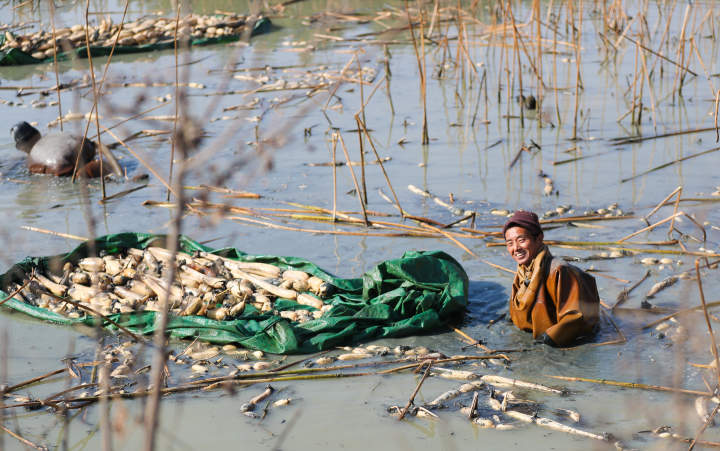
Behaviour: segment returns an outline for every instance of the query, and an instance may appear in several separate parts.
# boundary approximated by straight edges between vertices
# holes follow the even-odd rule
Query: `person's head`
[[[40,132],[28,123],[23,121],[14,125],[11,129],[11,134],[15,140],[16,148],[27,153],[29,153],[34,145],[41,137]]]
[[[535,213],[520,210],[515,212],[503,227],[503,233],[507,249],[513,259],[520,265],[526,265],[532,261],[543,246],[543,234],[538,217]]]

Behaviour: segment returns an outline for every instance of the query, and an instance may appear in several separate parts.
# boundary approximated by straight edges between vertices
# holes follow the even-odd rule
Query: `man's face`
[[[543,235],[541,234],[534,238],[527,229],[516,226],[508,229],[505,234],[506,246],[508,251],[513,259],[520,265],[527,265],[537,254],[543,243]]]

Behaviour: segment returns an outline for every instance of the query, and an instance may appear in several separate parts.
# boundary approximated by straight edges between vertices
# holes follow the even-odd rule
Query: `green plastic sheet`
[[[51,62],[55,59],[52,56],[44,59],[37,59],[19,49],[11,48],[0,52],[0,66],[5,66],[35,64],[46,62]],[[155,43],[135,46],[115,46],[114,54],[140,53],[160,50],[173,49],[175,44],[173,40],[168,40]],[[189,45],[194,46],[199,46],[238,41],[242,35],[230,35],[213,38],[207,38],[193,39],[189,41]],[[87,46],[81,46],[66,52],[59,52],[57,55],[58,60],[67,60],[74,57],[83,58],[87,58]],[[272,29],[272,24],[269,18],[261,18],[254,23],[251,36],[267,33]],[[98,56],[106,56],[110,54],[112,46],[90,46],[90,52],[93,57]],[[0,45],[2,45],[5,39],[5,35],[0,33]]]
[[[397,337],[428,333],[446,328],[448,322],[459,322],[466,309],[468,298],[468,278],[460,264],[446,253],[439,251],[408,251],[400,258],[382,262],[359,278],[343,279],[334,276],[305,259],[294,257],[262,256],[249,255],[234,248],[211,249],[181,235],[179,240],[180,250],[189,253],[200,250],[239,260],[268,263],[287,269],[300,269],[318,277],[335,286],[335,293],[324,301],[334,306],[320,318],[301,323],[293,322],[273,314],[263,314],[248,306],[242,316],[233,320],[219,321],[197,316],[169,317],[168,334],[178,338],[195,338],[218,344],[237,343],[247,348],[280,354],[316,352],[341,345],[349,345],[383,337]],[[100,237],[90,242],[85,242],[67,254],[49,257],[28,257],[0,276],[1,287],[7,287],[12,281],[19,282],[34,266],[42,271],[60,267],[67,261],[75,262],[80,259],[104,251],[110,254],[123,252],[126,248],[166,247],[166,236],[137,233],[123,233]],[[95,325],[97,321],[103,321],[103,326],[114,330],[114,325],[102,319],[90,316],[73,319],[13,298],[7,301],[4,306],[53,323]],[[151,334],[155,329],[157,312],[148,311],[109,316],[114,321],[138,334]],[[274,303],[277,310],[314,309],[289,300],[279,299]],[[3,299],[9,296],[0,290]]]

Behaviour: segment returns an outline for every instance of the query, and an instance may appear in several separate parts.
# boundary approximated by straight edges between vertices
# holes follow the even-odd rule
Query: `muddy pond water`
[[[407,188],[411,184],[462,210],[476,211],[475,228],[495,232],[504,220],[499,210],[532,209],[549,219],[588,214],[624,215],[628,218],[548,223],[545,240],[599,243],[595,245],[551,246],[553,255],[574,258],[578,267],[595,270],[600,296],[609,305],[650,270],[650,275],[614,313],[606,312],[595,342],[564,350],[533,344],[531,337],[498,318],[506,311],[512,275],[487,263],[515,269],[498,239],[458,238],[474,256],[446,238],[357,236],[290,230],[294,228],[362,231],[366,229],[269,216],[253,219],[286,227],[282,229],[217,214],[186,214],[181,232],[213,247],[232,246],[251,254],[300,256],[341,277],[358,277],[374,265],[410,250],[444,250],[461,262],[470,277],[469,310],[460,331],[492,349],[506,350],[511,362],[467,363],[460,368],[480,374],[495,374],[564,389],[565,396],[517,389],[515,395],[535,401],[538,416],[562,419],[557,409],[571,409],[582,415],[577,428],[615,437],[604,442],[509,420],[513,430],[479,428],[459,412],[472,401],[469,393],[447,403],[436,418],[408,417],[400,423],[386,409],[406,404],[421,375],[412,373],[276,383],[275,399],[292,398],[289,406],[269,408],[261,419],[242,415],[241,405],[264,390],[263,386],[169,395],[162,402],[156,449],[561,449],[612,449],[618,439],[629,449],[677,449],[688,444],[652,433],[663,425],[682,437],[693,438],[702,425],[693,395],[553,379],[551,375],[610,380],[705,391],[716,387],[717,374],[700,366],[712,362],[711,340],[701,311],[684,315],[658,329],[642,327],[663,316],[640,306],[652,284],[693,268],[697,256],[719,254],[720,228],[718,154],[709,151],[717,146],[715,130],[619,144],[615,139],[714,127],[718,66],[716,41],[720,12],[713,2],[694,2],[692,7],[651,1],[643,10],[630,1],[613,9],[599,2],[539,2],[542,31],[543,116],[519,108],[520,72],[524,95],[538,95],[536,28],[532,2],[513,2],[513,13],[522,42],[514,43],[512,26],[502,28],[503,8],[495,2],[462,2],[462,36],[459,40],[456,2],[424,2],[423,30],[429,37],[416,48],[424,57],[429,144],[422,145],[423,101],[418,63],[403,2],[302,1],[268,11],[268,2],[193,1],[189,7],[197,14],[267,12],[275,28],[242,44],[221,44],[181,50],[178,56],[188,113],[204,132],[203,141],[190,157],[184,196],[249,208],[290,208],[288,202],[333,209],[332,133],[340,134],[353,162],[361,159],[355,113],[361,113],[404,210],[448,224],[463,217]],[[56,85],[53,64],[0,67],[0,163],[1,267],[6,268],[28,255],[52,255],[72,249],[79,241],[27,229],[34,228],[83,237],[128,231],[167,233],[175,210],[143,202],[167,200],[167,181],[172,151],[168,134],[148,133],[127,143],[143,162],[121,145],[114,150],[129,178],[108,180],[107,196],[136,187],[141,189],[103,203],[99,180],[86,184],[29,173],[8,131],[19,120],[34,122],[43,134],[58,116],[57,95],[47,89]],[[107,127],[154,107],[158,108],[111,130],[122,139],[142,130],[173,131],[176,60],[172,50],[113,56],[100,106],[101,125]],[[99,341],[92,329],[52,325],[0,308],[0,378],[11,385],[64,366],[62,358],[93,361]],[[33,442],[54,449],[90,450],[103,448],[99,405],[62,416],[45,410],[6,410],[4,425]],[[113,449],[136,449],[144,444],[143,400],[114,400],[109,414]],[[454,330],[380,341],[374,345],[423,347],[449,355],[483,355]],[[640,219],[680,185],[682,190],[677,230],[668,238],[668,223],[620,244],[616,241],[648,225]],[[45,3],[4,1],[0,7],[0,23],[48,29],[50,14]],[[696,279],[681,280],[646,301],[666,313],[701,305]],[[67,113],[88,113],[92,107],[92,88],[75,88],[61,93],[65,129],[81,132],[86,123]],[[367,209],[397,215],[397,210],[378,193],[391,194],[379,165],[366,165]],[[359,212],[358,197],[347,165],[337,167],[337,210]],[[156,16],[175,17],[174,5],[164,1],[132,1],[127,20]],[[430,376],[415,398],[417,406],[464,382]],[[85,22],[83,1],[57,4],[56,23],[64,27]],[[62,390],[73,382],[62,375],[16,393],[40,398]],[[59,63],[60,83],[88,80],[88,60]],[[90,1],[91,21],[109,16],[120,22],[123,2]],[[716,269],[703,270],[706,301],[717,302],[720,283]],[[261,194],[261,199],[235,199],[199,186],[214,185]],[[170,364],[171,381],[182,384],[195,378],[188,365]],[[633,101],[642,102],[640,125],[630,124]],[[576,54],[569,14],[575,15],[581,51]],[[670,204],[652,215],[651,224],[674,214]],[[711,425],[701,438],[720,443],[720,431]],[[0,448],[23,449],[17,440],[5,434]],[[670,60],[681,61],[698,75],[680,74]],[[680,239],[680,245],[649,246],[636,243]],[[225,375],[231,370],[210,364],[208,375]],[[107,58],[95,58],[95,73],[100,79]],[[103,343],[115,346],[123,337],[107,333]],[[137,356],[138,368],[150,361],[147,348]],[[190,343],[173,341],[170,349],[180,353]],[[581,80],[575,121],[578,54]],[[620,37],[643,40],[649,52]],[[663,263],[641,264],[648,257],[669,259]],[[243,363],[237,356],[227,354],[224,363]],[[607,258],[610,252],[630,248],[619,258]],[[365,140],[365,159],[376,160]],[[682,95],[677,94],[677,77],[683,77]],[[339,143],[336,159],[346,161]],[[116,141],[105,132],[103,144]]]

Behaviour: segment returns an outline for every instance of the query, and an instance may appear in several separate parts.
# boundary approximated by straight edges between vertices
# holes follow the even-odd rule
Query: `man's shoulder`
[[[553,257],[551,261],[550,270],[551,273],[555,273],[560,271],[565,273],[582,274],[592,277],[594,277],[582,269],[568,262],[561,258]]]
[[[597,290],[595,277],[591,274],[580,268],[560,258],[553,257],[550,268],[550,279],[558,281],[564,279],[572,279],[581,284],[584,285],[592,286],[595,291]]]
[[[551,272],[553,272],[571,267],[575,267],[563,259],[558,257],[553,256],[551,260],[550,269]]]

